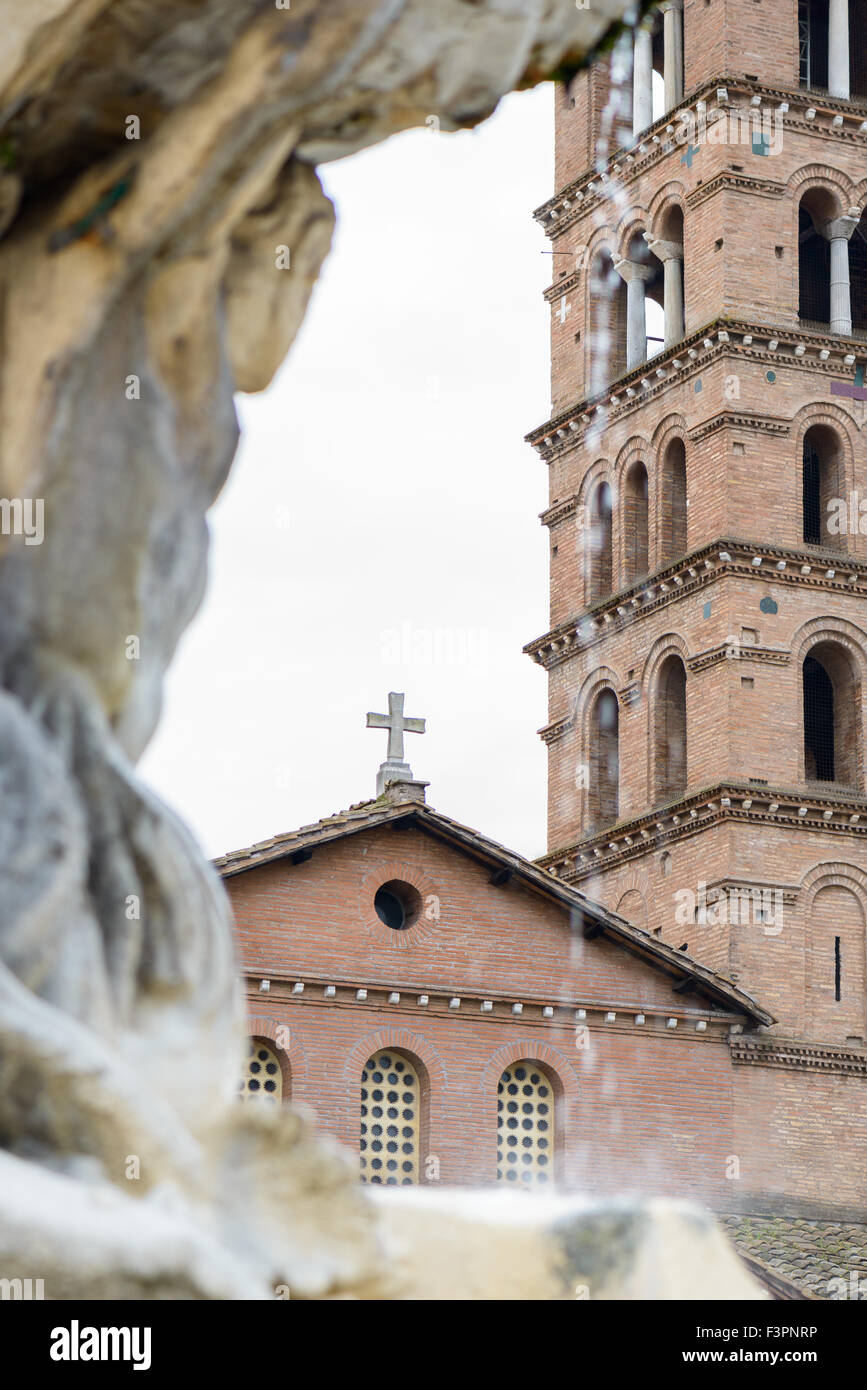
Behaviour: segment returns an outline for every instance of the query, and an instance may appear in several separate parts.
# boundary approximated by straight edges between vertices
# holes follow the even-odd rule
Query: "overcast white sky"
[[[364,728],[367,710],[386,710],[388,690],[406,690],[406,714],[427,717],[426,735],[407,735],[407,752],[416,776],[430,781],[429,803],[531,857],[545,851],[545,755],[535,731],[546,722],[545,676],[520,650],[547,627],[547,548],[537,514],[547,505],[546,471],[522,436],[549,415],[548,311],[540,293],[554,278],[547,243],[530,214],[553,190],[553,93],[548,86],[509,98],[480,130],[451,135],[416,130],[323,170],[324,183],[338,210],[337,236],[301,335],[268,392],[238,399],[244,437],[229,483],[212,512],[211,578],[206,600],[168,675],[163,723],[141,766],[145,778],[185,817],[210,856],[290,830],[372,795],[387,735]]]

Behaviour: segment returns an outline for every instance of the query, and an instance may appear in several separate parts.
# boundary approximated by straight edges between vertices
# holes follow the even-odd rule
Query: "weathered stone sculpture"
[[[570,0],[290,0],[42,0],[39,6],[0,0],[0,315],[0,493],[0,1046],[0,1275],[44,1278],[46,1297],[265,1297],[393,1288],[373,1207],[358,1190],[348,1161],[294,1112],[266,1113],[235,1103],[241,1031],[228,913],[221,888],[184,828],[137,780],[134,767],[158,720],[162,675],[202,595],[207,551],[206,513],[227,475],[238,438],[232,393],[264,389],[289,347],[330,241],[333,214],[312,167],[437,114],[444,129],[480,121],[504,92],[580,60],[624,8],[623,0],[599,0],[581,10]]]

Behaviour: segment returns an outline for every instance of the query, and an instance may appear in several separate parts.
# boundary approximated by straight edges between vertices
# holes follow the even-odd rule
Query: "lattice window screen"
[[[282,1075],[279,1061],[276,1053],[270,1045],[254,1039],[249,1039],[247,1063],[239,1088],[242,1100],[262,1100],[277,1104],[282,1098]]]
[[[418,1075],[409,1060],[391,1050],[382,1050],[367,1060],[361,1076],[360,1139],[360,1160],[361,1182],[388,1185],[413,1185],[419,1182],[419,1149],[420,1087]]]
[[[531,1060],[522,1060],[514,1063],[502,1073],[498,1086],[498,1180],[517,1187],[530,1187],[552,1183],[555,1133],[554,1098],[550,1080]]]

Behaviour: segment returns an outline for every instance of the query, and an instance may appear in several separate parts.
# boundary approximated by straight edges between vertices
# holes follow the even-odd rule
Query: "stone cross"
[[[389,711],[388,715],[367,712],[367,728],[388,728],[389,734],[387,749],[387,761],[401,762],[404,758],[404,749],[403,738],[404,732],[425,733],[425,719],[404,717],[403,711],[405,696],[403,692],[390,692],[388,697]]]
[[[405,717],[403,712],[405,696],[403,692],[390,692],[388,697],[389,715],[367,712],[367,728],[388,729],[388,740],[386,761],[380,766],[377,781],[377,794],[382,795],[389,781],[413,781],[412,772],[408,763],[404,761],[404,744],[403,737],[405,732],[425,733],[425,719]]]

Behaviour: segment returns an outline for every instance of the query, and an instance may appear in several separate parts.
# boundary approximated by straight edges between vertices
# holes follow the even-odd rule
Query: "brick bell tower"
[[[536,214],[552,246],[552,418],[528,437],[550,470],[550,629],[525,649],[549,674],[549,848],[543,864],[657,936],[688,951],[759,998],[779,1019],[770,1037],[797,1041],[812,1059],[839,1057],[844,1070],[864,1075],[867,1038],[867,794],[865,758],[867,650],[867,0],[669,0],[556,96],[556,194]]]

